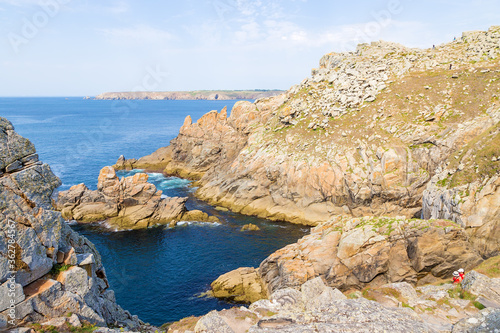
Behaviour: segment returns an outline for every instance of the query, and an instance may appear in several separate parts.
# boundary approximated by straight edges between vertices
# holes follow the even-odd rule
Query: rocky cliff
[[[498,218],[496,180],[499,170],[499,82],[500,27],[492,27],[488,31],[464,33],[462,39],[426,50],[408,48],[395,43],[379,42],[359,45],[355,52],[327,54],[321,60],[319,69],[313,70],[312,76],[281,95],[252,102],[237,102],[228,118],[226,110],[209,112],[194,124],[188,116],[178,135],[169,146],[138,160],[120,160],[116,168],[145,167],[163,169],[165,173],[198,180],[197,196],[209,202],[239,212],[272,219],[314,225],[340,214],[356,216],[372,215],[449,218],[468,222],[475,228]],[[475,190],[452,190],[453,194],[441,195],[445,190],[467,185],[476,182]],[[443,173],[455,175],[446,181]],[[452,202],[438,198],[459,199]],[[437,190],[432,184],[444,185]],[[488,190],[481,192],[488,183]],[[480,207],[478,211],[468,207]]]
[[[158,100],[234,100],[251,99],[251,100],[268,97],[280,94],[284,91],[276,90],[252,90],[248,91],[226,90],[220,91],[188,91],[166,92],[144,92],[140,91],[136,92],[109,92],[101,94],[95,97],[96,100],[133,100],[137,99]]]
[[[47,325],[61,325],[67,322],[75,328],[86,322],[100,326],[112,325],[137,329],[142,325],[137,317],[124,310],[116,303],[114,293],[109,287],[100,255],[92,243],[72,230],[63,220],[60,213],[52,210],[50,197],[54,189],[60,185],[60,181],[52,172],[49,166],[39,161],[33,144],[28,140],[18,135],[9,121],[0,116],[0,330],[18,325],[51,322]]]

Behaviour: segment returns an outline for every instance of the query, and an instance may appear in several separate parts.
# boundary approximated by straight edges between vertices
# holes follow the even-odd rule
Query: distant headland
[[[136,99],[165,100],[235,100],[248,99],[252,100],[257,99],[275,96],[285,92],[280,90],[261,90],[257,89],[255,90],[209,90],[187,91],[155,92],[145,92],[141,91],[137,92],[106,92],[95,97],[96,100],[132,100]]]

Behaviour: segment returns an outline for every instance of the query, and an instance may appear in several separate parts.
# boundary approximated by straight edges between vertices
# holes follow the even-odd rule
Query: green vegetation
[[[55,264],[52,268],[50,272],[51,275],[56,276],[60,273],[64,271],[67,271],[71,266],[72,265],[59,264]]]
[[[88,323],[90,322],[83,321],[81,327],[76,327],[72,325],[67,322],[62,327],[58,328],[51,326],[42,326],[41,324],[37,323],[32,324],[31,327],[36,333],[90,333],[96,330],[98,328],[93,324]]]
[[[457,286],[452,289],[450,289],[449,288],[448,293],[451,298],[459,298],[461,299],[474,301],[474,300],[478,297],[474,295],[465,290],[462,289],[461,286]]]
[[[485,306],[479,302],[477,301],[473,301],[473,305],[478,309],[481,310],[485,309]]]

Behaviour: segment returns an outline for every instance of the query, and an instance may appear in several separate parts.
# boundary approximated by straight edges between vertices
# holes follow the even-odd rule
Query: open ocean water
[[[228,308],[233,305],[213,298],[199,297],[208,290],[210,283],[222,274],[239,267],[251,266],[257,267],[264,258],[276,250],[295,241],[309,231],[307,227],[265,220],[229,212],[221,212],[194,197],[189,181],[173,177],[165,177],[161,174],[150,174],[150,180],[167,196],[189,196],[187,208],[202,210],[220,218],[221,224],[187,223],[172,229],[161,227],[146,230],[116,232],[102,224],[72,226],[78,231],[90,239],[101,253],[111,287],[115,291],[117,302],[142,320],[155,325],[159,325],[193,315],[202,315],[214,309]],[[65,190],[74,184],[84,183],[91,189],[96,189],[98,175],[101,168],[108,165],[113,165],[121,153],[127,158],[137,158],[151,153],[160,147],[165,146],[176,136],[186,116],[190,114],[194,122],[210,110],[220,110],[227,105],[229,112],[236,101],[97,101],[74,98],[0,98],[0,115],[11,121],[18,133],[33,142],[42,161],[49,164],[56,175],[60,177],[63,183],[59,190]],[[239,232],[241,226],[248,223],[257,224],[262,230],[257,232]],[[130,175],[138,171],[120,172],[120,176]]]

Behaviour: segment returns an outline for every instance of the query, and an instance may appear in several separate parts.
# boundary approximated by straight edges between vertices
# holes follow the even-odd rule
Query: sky
[[[353,51],[358,43],[382,40],[398,42],[410,47],[428,48],[460,37],[462,31],[485,30],[492,25],[500,25],[500,0],[342,0],[176,0],[0,0],[0,96],[94,96],[103,92],[130,91],[169,91],[235,89],[287,89],[310,76],[311,69],[318,67],[320,58],[328,52]]]

